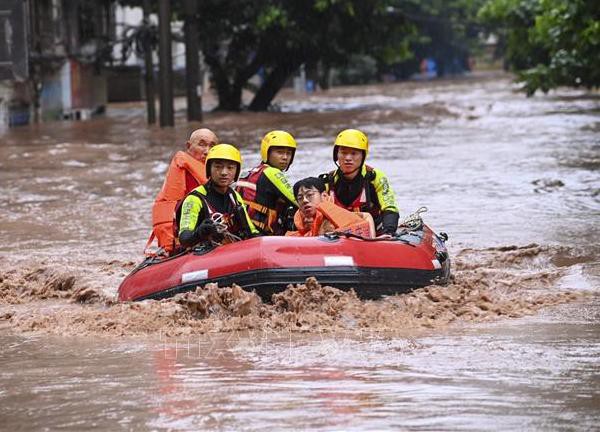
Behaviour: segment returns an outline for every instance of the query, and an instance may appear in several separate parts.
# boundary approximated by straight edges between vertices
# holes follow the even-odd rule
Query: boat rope
[[[422,229],[424,223],[422,218],[420,214],[427,212],[429,208],[422,206],[414,212],[408,215],[399,225],[399,227],[404,229],[408,231],[416,231]]]
[[[221,213],[216,212],[211,215],[211,219],[213,222],[218,233],[222,234],[227,231],[227,226],[224,219],[224,215]]]
[[[223,239],[221,242],[211,241],[215,245],[222,245],[225,240],[227,244],[228,243],[237,242],[242,240],[240,237],[233,234],[228,231],[228,227],[225,221],[224,217],[222,213],[215,212],[211,215],[211,219],[216,227],[218,233],[223,235]]]
[[[333,240],[340,237],[351,238],[357,239],[369,242],[377,242],[384,241],[388,242],[393,241],[399,241],[414,247],[415,245],[405,239],[400,237],[403,233],[401,233],[391,236],[380,237],[372,238],[364,237],[360,235],[348,232],[336,231],[333,232],[325,233],[324,236],[329,239]]]
[[[230,242],[237,242],[242,240],[241,237],[235,235],[227,231],[223,233],[224,237],[224,239],[229,241]]]

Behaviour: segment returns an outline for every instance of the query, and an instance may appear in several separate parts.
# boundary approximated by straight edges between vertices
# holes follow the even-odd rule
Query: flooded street
[[[393,183],[402,217],[426,205],[425,221],[436,230],[447,232],[455,279],[450,285],[367,302],[313,282],[289,289],[271,304],[251,303],[246,313],[227,305],[200,310],[193,300],[116,304],[115,297],[120,280],[142,259],[142,249],[150,233],[150,209],[172,155],[199,124],[187,124],[180,110],[176,129],[146,127],[142,105],[112,105],[105,117],[77,123],[64,122],[12,129],[0,138],[0,414],[5,430],[256,430],[264,428],[334,430],[593,430],[600,417],[600,95],[565,89],[527,100],[504,75],[485,75],[463,79],[338,88],[304,97],[285,92],[277,99],[278,113],[207,113],[203,125],[214,130],[222,141],[240,146],[246,169],[258,163],[260,138],[270,129],[288,129],[298,140],[298,151],[289,174],[292,181],[333,169],[332,145],[336,132],[348,127],[360,128],[370,136],[369,165],[382,169]]]

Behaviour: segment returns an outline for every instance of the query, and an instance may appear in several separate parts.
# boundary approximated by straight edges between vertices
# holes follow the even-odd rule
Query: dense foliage
[[[298,2],[294,0],[207,0],[200,3],[200,35],[202,50],[219,94],[220,108],[232,110],[241,108],[241,89],[248,87],[248,80],[257,73],[263,78],[248,108],[252,110],[265,110],[276,94],[290,76],[303,64],[310,68],[320,64],[323,72],[334,66],[345,67],[353,55],[368,53],[377,60],[383,62],[393,62],[404,58],[407,52],[406,35],[412,32],[414,28],[405,20],[387,12],[386,0],[319,0]]]
[[[508,67],[517,73],[528,95],[532,95],[538,90],[547,91],[560,85],[591,88],[600,86],[600,5],[597,0],[490,0],[481,9],[479,15],[490,31],[499,35],[502,48]]]
[[[438,65],[438,75],[465,70],[468,57],[478,34],[476,13],[484,0],[203,0],[198,2],[197,20],[201,49],[219,98],[219,110],[238,110],[242,108],[242,90],[249,89],[256,93],[247,108],[251,110],[266,110],[276,94],[289,78],[304,64],[308,77],[319,82],[323,88],[327,88],[329,72],[333,69],[339,71],[336,75],[341,82],[358,83],[379,79],[383,73],[403,78],[419,71],[419,62],[426,57],[433,59]],[[171,2],[174,19],[183,19],[182,2]],[[119,0],[122,4],[141,6],[141,0]],[[157,0],[153,0],[150,6],[156,11]],[[261,77],[259,82],[249,80],[257,75]]]

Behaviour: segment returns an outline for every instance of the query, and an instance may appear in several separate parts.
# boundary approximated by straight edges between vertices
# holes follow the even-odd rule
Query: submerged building
[[[106,76],[103,66],[111,57],[110,41],[114,27],[114,2],[108,0],[1,0],[0,5],[0,131],[4,128],[38,121],[68,119],[85,119],[98,112],[102,112],[106,105]]]

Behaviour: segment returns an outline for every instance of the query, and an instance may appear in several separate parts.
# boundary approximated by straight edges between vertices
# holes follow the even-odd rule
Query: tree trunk
[[[171,13],[169,0],[159,0],[159,28],[160,34],[159,49],[160,101],[160,127],[170,126],[174,126],[174,107],[173,92],[172,69],[171,46],[171,32],[170,23]]]
[[[216,109],[218,111],[240,111],[242,107],[242,89],[229,86],[226,91],[222,92],[218,92],[219,103]]]
[[[319,86],[322,90],[327,91],[330,87],[330,80],[331,68],[329,64],[324,62],[321,65],[319,73]]]
[[[198,91],[199,78],[198,29],[197,8],[196,0],[184,0],[185,15],[184,20],[185,43],[186,71],[187,116],[188,121],[202,121],[201,100]]]
[[[154,73],[151,42],[147,30],[145,33],[145,37],[143,42],[144,50],[144,55],[145,73],[144,75],[147,107],[147,120],[148,124],[154,124],[156,121],[155,96]],[[143,19],[144,26],[149,26],[150,0],[144,0],[143,5]]]
[[[290,76],[299,68],[302,63],[300,60],[297,60],[277,65],[268,76],[254,97],[248,108],[251,111],[266,111],[274,98]]]
[[[312,91],[315,91],[318,84],[319,84],[318,63],[317,59],[308,60],[305,64],[306,76],[307,81],[307,85],[306,92],[310,91],[308,85],[308,81],[312,81],[313,86]]]
[[[228,77],[221,67],[212,67],[211,70],[215,84],[219,103],[215,110],[220,111],[239,111],[241,108],[241,88],[237,89],[234,88],[229,81]]]
[[[227,72],[222,66],[217,57],[210,55],[206,55],[206,62],[210,69],[216,88],[219,102],[216,111],[240,111],[242,108],[242,92],[244,87],[250,78],[256,74],[261,65],[261,57],[257,54],[252,61],[244,67],[237,70],[232,83]]]

